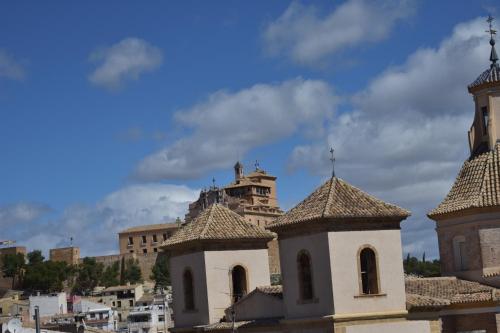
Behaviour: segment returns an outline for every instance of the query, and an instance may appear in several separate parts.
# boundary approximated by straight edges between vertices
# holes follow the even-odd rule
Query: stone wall
[[[484,330],[488,333],[499,333],[500,331],[499,318],[493,313],[482,313],[480,314],[469,314],[448,316],[444,316],[442,319],[443,326],[442,327],[442,333],[453,333],[461,331],[479,331]]]
[[[152,269],[156,262],[159,253],[154,253],[143,255],[132,253],[127,253],[121,254],[102,256],[93,257],[96,261],[102,263],[105,268],[110,266],[118,261],[121,266],[122,259],[126,262],[131,259],[136,260],[141,270],[142,277],[144,281],[151,282],[151,277]],[[84,261],[80,258],[80,262]]]
[[[64,248],[60,248],[50,249],[49,253],[49,257],[51,261],[54,261],[65,262],[70,265],[75,265],[79,263],[80,257],[80,249],[77,247],[68,247]]]

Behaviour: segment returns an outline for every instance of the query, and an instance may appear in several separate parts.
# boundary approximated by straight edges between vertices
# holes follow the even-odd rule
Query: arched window
[[[461,236],[455,236],[453,239],[453,247],[454,259],[455,269],[456,271],[460,271],[467,270],[468,268],[467,256],[466,249],[466,240],[464,236],[460,235]]]
[[[364,248],[360,253],[360,270],[362,289],[362,294],[378,294],[379,292],[378,280],[377,263],[376,255],[374,251],[370,248]]]
[[[183,274],[183,280],[184,298],[185,310],[194,310],[195,308],[194,295],[194,288],[193,277],[192,273],[190,269],[186,269]]]
[[[297,257],[297,266],[299,285],[299,295],[301,300],[312,300],[314,296],[313,288],[312,273],[311,260],[310,256],[307,251],[301,250]]]
[[[247,294],[247,276],[245,268],[239,265],[233,267],[231,272],[232,282],[232,302],[236,302],[240,299]]]

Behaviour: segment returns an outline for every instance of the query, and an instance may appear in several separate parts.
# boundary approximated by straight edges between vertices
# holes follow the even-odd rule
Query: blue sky
[[[117,231],[133,224],[166,222],[184,214],[188,202],[214,177],[220,185],[232,180],[232,164],[240,158],[249,170],[257,158],[263,168],[278,176],[279,201],[285,210],[294,206],[329,175],[328,147],[336,147],[338,176],[384,199],[411,209],[414,215],[403,224],[404,251],[437,257],[437,245],[432,223],[424,215],[444,197],[467,154],[466,131],[472,120],[472,101],[465,87],[489,65],[485,15],[497,12],[493,1],[344,1],[232,1],[108,2],[1,2],[0,7],[0,214],[1,238],[13,238],[30,249],[66,246],[71,236],[86,256],[117,252]]]

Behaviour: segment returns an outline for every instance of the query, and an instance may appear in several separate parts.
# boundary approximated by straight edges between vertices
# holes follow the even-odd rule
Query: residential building
[[[0,299],[0,318],[20,317],[24,320],[28,320],[29,316],[29,301],[20,299],[21,291],[14,291],[10,290],[3,295]]]
[[[166,333],[170,327],[172,327],[171,313],[166,296],[164,295],[145,295],[139,300],[134,308],[130,312],[128,318],[128,333]]]
[[[96,298],[98,302],[110,307],[117,312],[118,324],[118,328],[124,328],[127,324],[127,318],[131,309],[133,309],[137,301],[144,295],[143,284],[137,284],[135,285],[126,285],[109,287],[97,293]]]
[[[118,319],[117,312],[110,307],[102,304],[94,302],[84,298],[83,297],[80,301],[74,304],[73,309],[78,322],[85,323],[86,326],[89,326],[106,331],[113,331],[117,329],[118,325]]]
[[[34,310],[37,305],[39,308],[39,313],[40,317],[49,317],[54,315],[67,314],[67,301],[65,291],[60,293],[56,293],[41,295],[39,294],[35,296],[29,296],[29,309],[30,319],[33,320],[35,311]]]
[[[137,255],[146,254],[144,255],[157,253],[161,243],[173,235],[179,228],[179,223],[162,223],[164,224],[143,225],[129,228],[119,232],[119,240],[120,254],[136,253]]]
[[[56,261],[65,262],[69,265],[76,265],[79,263],[80,257],[80,251],[79,247],[67,247],[63,248],[58,248],[50,249],[49,253],[49,257],[51,261]]]

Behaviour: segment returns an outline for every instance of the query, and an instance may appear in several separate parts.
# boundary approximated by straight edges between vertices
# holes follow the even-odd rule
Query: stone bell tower
[[[494,37],[496,32],[492,27],[493,18],[488,17],[491,50],[490,55],[491,64],[473,83],[468,86],[468,90],[473,96],[475,105],[474,120],[468,133],[470,150],[470,156],[464,163],[449,193],[439,206],[429,212],[428,216],[436,222],[436,229],[438,236],[442,275],[450,275],[491,285],[500,288],[500,71]]]

